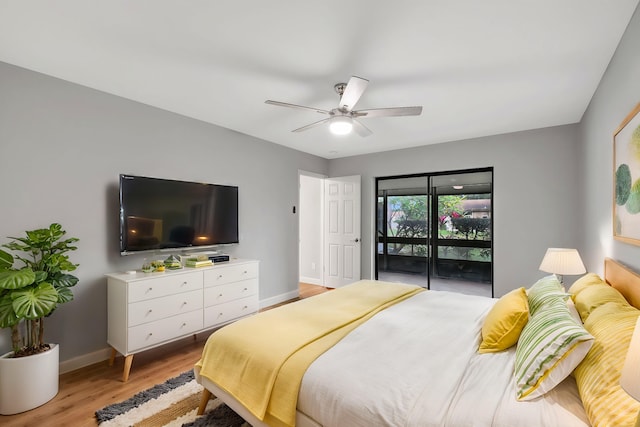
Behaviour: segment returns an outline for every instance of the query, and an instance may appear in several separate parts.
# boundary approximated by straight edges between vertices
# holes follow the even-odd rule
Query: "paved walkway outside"
[[[453,279],[431,278],[430,287],[433,290],[439,290],[457,292],[472,295],[476,295],[492,297],[492,286],[491,284]],[[378,280],[392,282],[397,282],[420,285],[426,287],[427,283],[426,275],[391,272],[378,272]]]

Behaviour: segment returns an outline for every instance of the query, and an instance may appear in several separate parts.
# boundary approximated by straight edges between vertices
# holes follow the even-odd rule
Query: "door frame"
[[[301,237],[302,233],[302,228],[303,216],[306,215],[305,208],[301,202],[301,176],[304,176],[320,180],[322,181],[320,198],[319,221],[322,228],[324,223],[324,180],[328,177],[326,175],[302,170],[298,170],[298,284],[302,278],[301,271],[303,271],[302,265],[303,245],[303,241]],[[320,244],[319,258],[317,263],[320,271],[319,283],[311,283],[312,284],[321,286],[325,286],[324,269],[324,253],[323,230],[320,230],[320,241],[315,243]],[[306,280],[305,283],[309,283],[311,282]]]
[[[467,174],[483,172],[491,172],[492,179],[491,186],[491,219],[491,250],[492,256],[491,267],[491,292],[493,297],[494,289],[495,242],[494,225],[495,225],[494,214],[494,167],[489,167],[477,168],[421,173],[386,176],[375,177],[374,193],[373,204],[374,202],[373,212],[372,253],[374,260],[372,264],[373,268],[373,276],[376,281],[378,278],[378,247],[377,224],[377,216],[379,185],[379,181],[395,179],[418,178],[425,178],[427,181],[427,195],[431,217],[428,220],[433,223],[435,216],[437,216],[437,204],[435,209],[433,209],[431,181],[433,177],[452,175]],[[427,263],[427,287],[430,287],[430,281],[433,268],[433,257],[430,255]],[[434,246],[435,242],[432,234],[437,232],[433,230],[433,224],[429,224],[432,229],[427,239],[428,249],[428,253],[434,250]]]

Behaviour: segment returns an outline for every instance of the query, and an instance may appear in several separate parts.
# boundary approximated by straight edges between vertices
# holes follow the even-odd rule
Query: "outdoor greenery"
[[[464,211],[463,202],[468,199],[482,199],[487,195],[440,195],[438,199],[438,236],[442,239],[471,240],[491,240],[491,218],[474,218],[468,217],[469,213]],[[426,238],[429,232],[428,227],[428,200],[426,195],[414,195],[412,196],[389,196],[387,200],[388,204],[387,221],[387,236],[392,237],[415,238]],[[490,261],[491,251],[487,249],[470,247],[440,246],[438,257],[484,261]],[[421,256],[427,256],[427,246],[423,244],[399,243],[389,243],[389,253],[402,255]]]

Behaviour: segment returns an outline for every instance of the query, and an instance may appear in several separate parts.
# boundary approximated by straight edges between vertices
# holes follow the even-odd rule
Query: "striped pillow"
[[[555,275],[550,275],[540,279],[529,288],[527,292],[530,313],[533,314],[544,304],[548,301],[552,301],[559,298],[565,300],[570,296],[565,293],[561,283]]]
[[[589,316],[585,322],[585,327],[595,338],[595,342],[592,348],[584,359],[575,370],[576,383],[588,417],[592,426],[597,427],[622,426],[632,426],[640,409],[640,403],[635,400],[622,389],[619,382],[621,372],[637,319],[640,315],[640,311],[628,305],[622,306],[614,302],[609,302],[595,309]]]
[[[516,350],[515,372],[516,392],[518,400],[530,400],[545,394],[566,378],[583,359],[593,344],[593,337],[580,325],[573,319],[563,299],[558,298],[546,301],[532,316],[520,335]]]

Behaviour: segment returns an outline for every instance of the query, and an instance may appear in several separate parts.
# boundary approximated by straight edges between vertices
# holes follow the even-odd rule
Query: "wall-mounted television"
[[[119,181],[120,209],[120,254],[125,255],[148,251],[164,251],[211,247],[238,243],[238,187],[234,186],[200,183],[166,179],[121,174]]]

